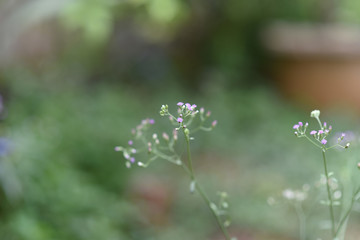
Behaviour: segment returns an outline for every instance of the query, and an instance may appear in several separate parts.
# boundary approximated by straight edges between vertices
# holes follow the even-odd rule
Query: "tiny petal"
[[[164,140],[169,141],[169,137],[167,133],[166,135],[165,131],[162,135],[163,139],[166,139]]]
[[[319,135],[324,133],[324,131],[323,130],[319,130],[318,133]]]
[[[307,121],[305,124],[305,127],[309,127],[307,126],[309,125]]]
[[[299,125],[297,124],[296,123],[293,127],[293,129],[299,129]]]
[[[347,135],[344,133],[343,133],[341,134],[341,138],[343,138]]]
[[[135,154],[137,151],[137,150],[133,148],[132,150],[131,148],[131,153]]]
[[[152,119],[147,120],[150,122],[148,123],[152,125],[156,122],[154,121],[156,120]]]
[[[131,166],[130,162],[127,161],[125,164],[127,168],[130,168]]]
[[[131,163],[134,163],[135,162],[135,158],[133,157],[131,157],[130,160]]]
[[[303,123],[302,122],[297,123],[300,124],[298,125],[302,127],[303,125]]]
[[[187,103],[185,105],[188,110],[191,110],[191,104]]]
[[[213,126],[211,127],[215,127],[217,124],[217,120],[214,120],[211,125]]]
[[[321,142],[321,144],[325,145],[327,142],[327,140],[326,139],[322,139]]]
[[[184,120],[180,117],[176,119],[178,120],[177,121],[178,123],[182,123],[183,121]]]
[[[194,109],[198,106],[194,104],[191,106],[191,110],[196,110]]]
[[[326,129],[327,126],[327,123],[325,121],[323,125]]]
[[[205,110],[202,106],[200,109],[200,113],[203,114]]]
[[[314,130],[310,132],[310,135],[314,135],[318,132]]]
[[[210,117],[211,113],[209,110],[206,114],[207,117]]]
[[[122,150],[122,147],[118,146],[117,145],[114,149],[116,152],[117,150],[117,152]]]
[[[131,140],[129,140],[128,143],[129,145],[133,145],[133,141]]]
[[[177,106],[181,106],[185,104],[183,102],[179,102],[178,101]]]

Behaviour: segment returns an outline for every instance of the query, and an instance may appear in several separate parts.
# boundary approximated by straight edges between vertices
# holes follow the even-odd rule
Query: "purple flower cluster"
[[[324,146],[328,143],[327,137],[329,136],[332,130],[332,126],[327,124],[326,122],[322,123],[321,122],[319,118],[320,112],[319,110],[315,110],[311,113],[311,117],[312,117],[316,118],[319,124],[320,128],[319,130],[311,130],[309,134],[319,143]],[[309,139],[312,143],[312,140],[308,138],[306,134],[306,130],[308,126],[308,123],[304,124],[301,122],[296,123],[298,124],[293,125],[293,129],[295,130],[295,135],[299,137],[305,137]],[[345,133],[341,133],[341,135],[338,135],[338,139],[337,144],[329,148],[331,148],[335,146],[338,146],[343,148],[347,148],[350,146],[350,142],[344,145],[340,145],[340,142],[343,141],[346,135]],[[325,146],[324,149],[326,149]]]
[[[192,105],[189,103],[185,103],[185,104],[182,102],[178,102],[177,105],[178,106],[184,109],[184,108],[189,111],[194,111],[197,106],[198,105],[192,104]]]
[[[299,122],[293,126],[293,129],[296,131],[294,132],[296,136],[303,136],[305,133],[308,126],[308,124],[306,121],[305,125],[301,122]]]
[[[310,134],[312,136],[323,145],[326,145],[328,141],[326,138],[330,133],[332,130],[332,126],[330,125],[328,126],[326,122],[324,122],[322,128],[319,130],[318,131],[314,130],[311,131]]]

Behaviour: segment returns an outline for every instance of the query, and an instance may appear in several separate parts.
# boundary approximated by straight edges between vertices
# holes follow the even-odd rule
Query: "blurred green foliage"
[[[175,167],[157,162],[146,172],[167,186],[163,190],[171,196],[163,225],[156,225],[140,206],[152,206],[144,199],[136,200],[136,181],[147,183],[143,169],[126,170],[121,155],[113,151],[114,146],[126,144],[130,136],[130,129],[147,117],[156,118],[159,134],[166,123],[157,117],[161,103],[173,106],[179,101],[191,102],[210,110],[220,124],[211,134],[205,133],[197,135],[193,145],[195,166],[201,180],[209,191],[225,190],[230,193],[233,209],[233,226],[230,231],[248,233],[255,239],[279,239],[283,236],[297,239],[297,226],[294,213],[285,207],[270,207],[265,200],[270,196],[279,197],[284,188],[300,188],[302,184],[314,182],[322,171],[319,153],[306,143],[292,136],[291,125],[300,120],[309,120],[307,112],[292,105],[278,96],[265,77],[267,59],[259,43],[259,33],[266,24],[276,20],[311,22],[324,21],[319,1],[303,0],[290,1],[286,0],[231,0],[227,1],[213,0],[188,1],[178,0],[85,0],[55,2],[38,0],[14,5],[6,14],[0,27],[0,38],[16,42],[12,37],[17,36],[24,40],[15,49],[54,46],[42,57],[22,58],[21,52],[11,58],[12,64],[1,65],[0,80],[0,94],[4,96],[5,111],[1,115],[1,135],[10,141],[10,153],[0,158],[0,238],[9,240],[73,239],[137,239],[141,240],[164,239],[203,239],[216,238],[217,232],[199,197],[188,194],[188,182]],[[358,161],[357,151],[329,155],[330,168],[339,168],[343,179],[348,180],[349,172],[354,170],[353,163]],[[341,1],[336,8],[338,22],[358,23],[357,14],[360,9],[356,0]],[[358,128],[358,124],[347,114],[338,116],[334,113],[324,114],[323,120],[334,120],[333,128],[342,131]],[[47,35],[30,28],[41,23],[48,24],[53,32]],[[28,40],[27,34],[34,33],[43,40],[36,44]],[[1,53],[10,48],[0,40]],[[29,30],[22,36],[14,33]],[[149,192],[159,190],[156,184]],[[37,9],[36,14],[28,9]]]

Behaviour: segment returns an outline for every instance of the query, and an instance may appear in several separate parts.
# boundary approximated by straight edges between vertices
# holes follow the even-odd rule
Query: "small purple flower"
[[[341,138],[343,138],[347,135],[344,133],[343,133],[341,134]]]
[[[310,133],[310,135],[315,135],[317,132],[318,131],[312,130]]]
[[[302,127],[303,125],[303,123],[302,122],[297,123],[300,124],[298,125]]]
[[[321,144],[325,145],[327,142],[327,140],[326,139],[322,139],[321,142]]]
[[[184,120],[180,117],[176,119],[178,120],[177,121],[178,123],[182,123],[183,121]]]
[[[114,149],[116,152],[117,150],[117,152],[122,150],[122,147],[118,146],[117,145]]]
[[[196,109],[195,108],[198,106],[194,104],[191,106],[191,109],[192,111]]]
[[[129,145],[133,145],[133,141],[131,140],[129,140],[128,143]]]
[[[324,133],[324,131],[323,130],[319,130],[318,133],[319,135]]]
[[[327,127],[327,123],[325,121],[323,125],[324,127],[325,129]]]
[[[150,119],[148,120],[149,124],[153,125],[155,122],[155,120],[154,119]]]
[[[299,129],[299,125],[297,124],[296,123],[293,127],[293,129]]]
[[[131,163],[134,163],[135,162],[135,158],[133,157],[131,157],[130,160]]]
[[[179,102],[178,101],[177,106],[183,106],[185,104],[183,102]]]
[[[211,113],[211,111],[209,111],[206,113],[206,117],[210,117]]]
[[[185,105],[188,110],[191,110],[191,104],[190,103],[186,103]]]
[[[137,150],[133,148],[132,150],[131,148],[131,153],[135,154],[137,151]]]
[[[214,120],[211,125],[213,126],[211,127],[215,127],[217,124],[217,120]]]
[[[164,140],[169,141],[169,135],[164,132],[165,133],[162,133],[163,140],[164,139],[166,139]]]

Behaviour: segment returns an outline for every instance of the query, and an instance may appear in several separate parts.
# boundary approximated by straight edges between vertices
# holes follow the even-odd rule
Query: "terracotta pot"
[[[323,108],[331,106],[344,106],[354,108],[360,112],[360,28],[352,26],[336,25],[305,25],[285,23],[277,23],[267,28],[264,32],[263,38],[265,46],[270,52],[273,57],[271,65],[271,71],[272,77],[279,88],[288,98],[309,106]]]

